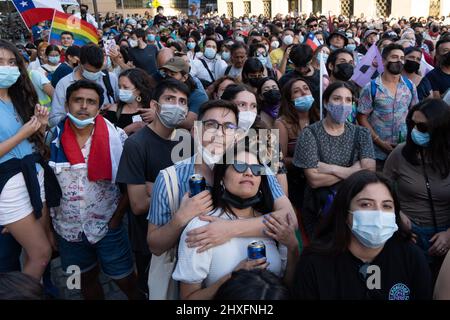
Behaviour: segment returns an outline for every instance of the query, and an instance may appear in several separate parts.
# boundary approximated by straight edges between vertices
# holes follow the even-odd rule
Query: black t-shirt
[[[156,63],[156,59],[158,51],[157,47],[154,45],[147,45],[143,50],[138,47],[129,49],[129,57],[135,66],[135,67],[140,68],[146,71],[148,75],[151,75],[157,71]]]
[[[171,157],[172,149],[180,142],[163,139],[147,126],[145,126],[127,139],[125,142],[119,165],[116,182],[126,184],[144,184],[147,182],[155,182],[157,176],[161,170],[173,165]],[[130,232],[130,236],[133,250],[149,254],[146,238],[148,225],[147,214],[139,215],[129,214]],[[189,135],[188,139],[191,139],[191,146],[193,146],[192,138]],[[188,157],[192,154],[185,154],[184,158]]]
[[[119,118],[118,120],[117,117],[117,112],[115,111],[108,111],[102,116],[118,127],[123,129],[129,125],[133,123],[133,116],[138,115],[139,115],[139,113],[127,114],[122,113]]]
[[[371,264],[379,267],[380,283],[380,289],[369,289],[366,280],[361,272],[364,263],[347,251],[336,256],[324,255],[315,253],[303,254],[297,267],[294,285],[294,297],[299,299],[312,300],[411,300],[432,299],[431,274],[427,263],[423,254],[417,246],[394,235],[385,245],[383,249]],[[374,284],[373,278],[367,282]],[[374,275],[373,270],[368,276]]]
[[[295,70],[294,70],[287,73],[281,77],[279,81],[280,87],[281,88],[283,88],[286,83],[290,80],[296,78],[302,78],[306,80],[307,80],[310,85],[311,92],[313,96],[316,101],[319,101],[320,95],[320,72],[319,70],[315,70],[313,74],[310,76],[304,76],[297,71]]]
[[[430,82],[433,91],[438,91],[442,96],[450,87],[450,75],[445,73],[438,67],[428,73],[426,76]]]
[[[154,19],[153,25],[158,25],[162,23],[162,22],[166,22],[168,21],[167,17],[166,17],[163,15],[157,14]]]

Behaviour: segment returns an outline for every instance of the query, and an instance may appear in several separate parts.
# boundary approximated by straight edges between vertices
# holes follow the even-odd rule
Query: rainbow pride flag
[[[59,45],[61,44],[61,33],[65,31],[71,32],[74,36],[74,45],[82,46],[91,42],[97,44],[98,42],[97,30],[93,25],[72,15],[57,11],[56,10],[52,23],[49,43]]]

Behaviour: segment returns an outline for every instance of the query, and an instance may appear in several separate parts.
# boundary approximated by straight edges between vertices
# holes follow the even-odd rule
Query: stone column
[[[341,12],[341,4],[340,0],[335,0],[333,1],[322,1],[322,8],[321,12],[326,16],[328,16],[328,12],[331,11],[331,15],[339,15]]]
[[[450,12],[450,0],[442,0],[440,1],[441,5],[440,12],[440,16],[449,16]]]

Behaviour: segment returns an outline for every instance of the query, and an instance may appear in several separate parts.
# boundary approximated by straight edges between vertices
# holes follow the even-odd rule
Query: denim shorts
[[[436,234],[436,230],[432,227],[425,227],[419,226],[413,223],[412,224],[412,232],[417,235],[417,244],[425,255],[430,264],[433,259],[433,257],[429,256],[428,251],[433,244],[429,240]],[[437,232],[437,233],[442,232],[448,230],[450,226],[446,226],[444,227],[438,227]]]
[[[94,244],[89,243],[84,233],[83,233],[81,242],[70,242],[57,235],[59,249],[61,260],[61,266],[65,272],[70,265],[75,265],[79,267],[82,273],[90,271],[99,263],[104,274],[113,279],[118,280],[125,278],[133,272],[134,267],[131,248],[127,232],[122,223],[120,226],[114,229],[109,229],[107,233],[101,240]]]
[[[22,249],[20,244],[15,240],[11,234],[1,234],[3,227],[0,225],[0,272],[5,272],[20,271],[21,269],[20,261],[20,257]]]

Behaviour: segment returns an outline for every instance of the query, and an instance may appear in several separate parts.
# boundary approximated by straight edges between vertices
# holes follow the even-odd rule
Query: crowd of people
[[[60,46],[46,42],[45,22],[34,28],[33,41],[19,45],[0,39],[0,298],[60,298],[51,276],[50,259],[60,256],[63,271],[77,265],[81,271],[81,292],[84,299],[104,299],[104,293],[99,281],[100,271],[113,280],[129,299],[370,299],[385,300],[450,299],[450,32],[450,18],[369,19],[352,17],[308,15],[230,18],[210,15],[197,19],[164,16],[164,7],[158,7],[156,16],[107,16],[97,23],[99,42],[75,47],[73,33],[63,32]],[[362,87],[352,80],[363,59],[375,47],[381,58],[371,63],[379,70]],[[254,260],[247,257],[248,245],[255,240],[265,244],[265,255]],[[206,187],[196,194],[191,187],[194,174],[202,175]],[[373,287],[368,284],[373,265],[382,273]],[[82,5],[81,19],[89,19],[88,6]]]

